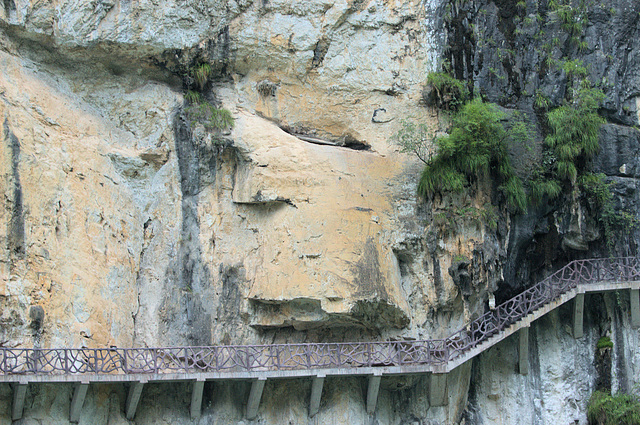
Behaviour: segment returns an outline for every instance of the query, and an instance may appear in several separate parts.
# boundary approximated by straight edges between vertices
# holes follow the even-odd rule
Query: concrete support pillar
[[[191,402],[190,415],[192,420],[198,419],[201,415],[201,408],[202,404],[203,392],[205,381],[203,380],[198,380],[193,383]]]
[[[126,416],[127,420],[133,420],[135,416],[138,403],[141,397],[141,395],[145,382],[132,382],[130,386],[126,403]]]
[[[371,375],[368,380],[368,385],[366,405],[366,409],[368,414],[372,414],[375,412],[378,396],[381,378],[381,375]]]
[[[75,385],[73,397],[70,408],[69,421],[73,423],[78,423],[80,416],[82,407],[85,399],[89,384],[87,383],[78,382]]]
[[[258,411],[259,406],[265,383],[266,383],[266,378],[259,378],[253,381],[247,405],[247,419],[252,420],[256,418]]]
[[[325,377],[320,375],[313,378],[310,400],[309,415],[311,418],[318,413],[320,404],[323,385]]]
[[[27,383],[16,383],[14,386],[13,402],[12,409],[12,420],[18,420],[22,418],[27,387]]]
[[[529,371],[529,327],[522,327],[519,331],[519,373],[523,375],[527,375]]]
[[[440,406],[446,406],[448,403],[447,376],[447,374],[442,374],[432,373],[430,379],[430,384],[429,401],[430,405],[435,407]]]
[[[640,290],[636,289],[631,289],[630,291],[631,321],[632,328],[636,328],[640,327]]]
[[[584,305],[584,301],[585,293],[578,293],[574,300],[573,323],[573,330],[574,338],[578,339],[583,336],[583,323]]]

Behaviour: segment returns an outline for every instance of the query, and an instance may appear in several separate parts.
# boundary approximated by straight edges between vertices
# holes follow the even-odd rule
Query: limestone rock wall
[[[10,345],[30,344],[28,308],[40,304],[46,312],[41,335],[46,346],[61,340],[91,345],[209,344],[215,342],[254,342],[271,337],[268,329],[319,330],[331,338],[358,337],[357,333],[423,336],[442,334],[459,322],[443,328],[423,326],[442,303],[460,309],[457,286],[446,271],[451,260],[445,244],[428,238],[423,225],[427,218],[414,197],[418,164],[410,157],[398,154],[388,141],[404,117],[436,118],[420,104],[422,86],[438,55],[434,3],[316,2],[293,6],[289,2],[197,4],[96,3],[12,2],[3,3],[5,84],[5,191],[8,196],[5,282],[25,280],[26,284],[7,288],[5,296],[21,298],[20,308],[5,314],[12,326]],[[211,62],[216,72],[205,94],[232,111],[237,124],[225,144],[217,144],[203,128],[190,124],[183,113],[182,80],[195,59]],[[70,285],[76,274],[59,272],[74,265],[88,275],[75,291],[88,291],[93,304],[112,292],[125,299],[115,302],[109,318],[92,320],[98,313],[83,304],[70,308],[77,295],[61,296],[57,307],[45,305],[43,295],[34,296],[27,286]],[[45,167],[29,165],[27,158],[49,166],[52,180],[32,183],[28,174]],[[37,268],[29,266],[44,249],[49,262]],[[286,330],[278,338],[306,339],[306,335]],[[481,234],[463,235],[464,245],[472,247]],[[62,240],[66,227],[86,232]],[[69,317],[85,326],[69,334]],[[53,227],[57,244],[39,234]],[[100,254],[115,265],[96,268]],[[82,184],[72,188],[61,176],[72,176]],[[24,260],[25,267],[18,269],[13,257]],[[438,287],[429,284],[437,274]],[[26,113],[32,121],[19,121]],[[435,246],[427,255],[425,245]]]
[[[573,338],[571,325],[572,313],[570,305],[563,306],[540,319],[531,327],[529,355],[530,373],[526,376],[518,374],[518,336],[514,336],[484,353],[474,362],[469,395],[469,405],[465,415],[466,423],[478,424],[553,423],[568,423],[587,424],[586,408],[590,395],[595,389],[597,341],[603,336],[609,336],[615,341],[612,356],[612,391],[633,392],[638,383],[637,375],[639,331],[630,329],[627,298],[624,294],[588,295],[585,306],[585,334],[579,341]]]

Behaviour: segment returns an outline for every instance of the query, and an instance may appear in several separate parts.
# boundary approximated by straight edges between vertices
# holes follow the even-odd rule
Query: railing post
[[[305,344],[305,355],[307,367],[309,370],[311,367],[311,362],[310,353],[310,349],[309,351],[310,344]]]
[[[625,268],[626,280],[629,281],[631,280],[630,271],[629,257],[625,257],[624,260],[625,264]]]
[[[97,375],[98,374],[100,370],[99,363],[99,358],[98,354],[101,353],[97,350],[99,349],[93,349],[94,359],[94,371]]]
[[[97,375],[99,373],[98,362],[98,351],[97,349],[93,349],[94,365],[94,371]]]
[[[184,364],[184,368],[185,372],[188,372],[189,368],[188,355],[187,347],[185,347],[183,348],[184,354],[184,361],[183,359]],[[195,358],[194,360],[194,366],[195,364]],[[195,371],[195,366],[194,369]]]
[[[123,371],[125,374],[129,373],[128,363],[127,358],[127,354],[128,350],[127,349],[123,349],[122,351],[123,355]]]
[[[372,364],[371,355],[371,343],[365,343],[367,348],[367,364],[370,368]]]
[[[341,346],[342,345],[338,344],[336,346],[336,355],[337,365],[338,367],[341,366],[341,362],[340,355]]]
[[[275,355],[276,350],[274,345],[270,345],[269,349],[269,353],[268,357],[269,361],[269,364],[264,363],[266,364],[264,365],[271,368],[272,367],[273,367]]]
[[[153,355],[153,369],[154,373],[157,373],[158,369],[158,351],[157,349],[153,349],[152,351]]]

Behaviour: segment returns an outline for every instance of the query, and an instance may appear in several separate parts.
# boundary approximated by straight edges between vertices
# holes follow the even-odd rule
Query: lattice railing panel
[[[487,341],[499,332],[559,297],[579,284],[590,284],[600,282],[640,281],[640,261],[634,257],[621,258],[581,260],[572,262],[537,284],[481,316],[447,338],[438,340],[372,342],[227,346],[112,349],[34,349],[0,348],[0,374],[76,374],[187,373],[212,371],[221,372],[372,367],[414,365],[442,365],[463,355],[475,347]]]

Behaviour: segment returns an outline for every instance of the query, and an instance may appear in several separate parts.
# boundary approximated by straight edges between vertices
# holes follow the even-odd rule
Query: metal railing
[[[132,348],[94,349],[87,348],[35,349],[0,348],[0,374],[109,374],[180,373],[291,370],[417,365],[445,365],[486,341],[499,332],[581,284],[640,280],[640,261],[634,257],[581,260],[572,262],[537,284],[475,320],[445,339],[410,341],[254,345],[236,345],[201,347]]]

